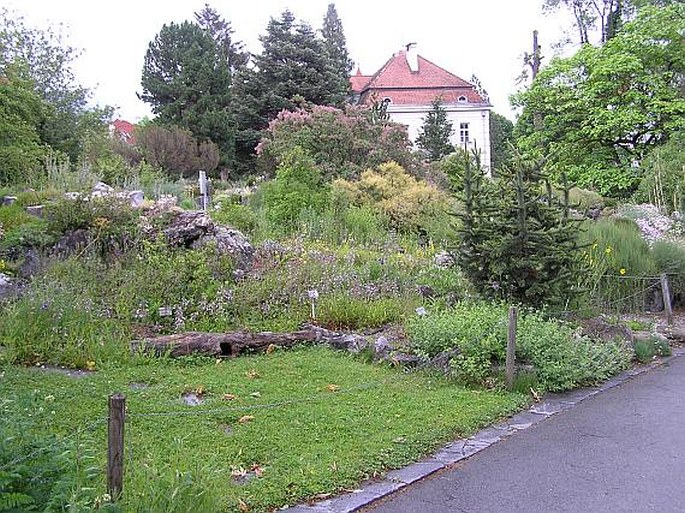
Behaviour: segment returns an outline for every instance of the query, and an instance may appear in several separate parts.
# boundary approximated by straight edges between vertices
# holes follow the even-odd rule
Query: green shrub
[[[131,207],[125,199],[109,197],[87,199],[82,196],[75,199],[65,199],[46,206],[44,216],[48,223],[48,229],[50,234],[57,237],[79,229],[90,230],[94,240],[93,249],[102,255],[119,254],[136,243],[138,235],[136,223],[140,211]]]
[[[37,218],[27,213],[22,207],[16,203],[15,204],[4,206],[0,206],[0,225],[5,232],[6,233],[20,226],[31,222]]]
[[[34,218],[33,219],[10,230],[5,233],[5,237],[0,242],[0,250],[5,251],[20,250],[24,248],[45,248],[51,245],[55,242],[55,238],[48,231],[49,226],[46,220]]]
[[[655,355],[656,355],[656,351],[653,342],[650,340],[640,340],[635,342],[634,349],[636,359],[642,363],[646,363],[652,360]]]
[[[430,236],[433,231],[438,235],[437,239],[444,238],[443,227],[449,228],[450,217],[447,212],[450,204],[448,196],[442,191],[423,181],[418,180],[409,174],[396,162],[386,162],[372,169],[365,170],[357,181],[337,180],[333,183],[335,195],[347,195],[349,203],[371,208],[388,219],[390,224],[396,231],[407,233],[423,233]]]
[[[335,245],[342,244],[353,244],[364,247],[379,247],[388,237],[387,224],[387,219],[370,207],[364,206],[345,205],[338,207],[331,206],[321,212],[310,209],[302,211],[298,220],[298,233],[308,239],[314,241],[321,241]]]
[[[276,172],[276,178],[264,185],[263,198],[263,206],[271,228],[274,232],[287,234],[293,231],[297,226],[297,220],[304,209],[323,210],[328,201],[327,190],[323,184],[321,174],[315,166],[312,158],[302,148],[296,147],[285,155]]]
[[[594,191],[577,187],[573,187],[569,189],[569,203],[572,208],[585,212],[594,208],[603,208],[605,205],[605,200],[600,194]],[[557,189],[556,188],[555,193],[559,198],[564,192]]]
[[[407,334],[416,352],[423,357],[431,357],[443,351],[458,348],[458,353],[452,362],[457,377],[464,382],[482,384],[488,377],[493,375],[493,369],[504,364],[507,338],[507,307],[503,305],[463,302],[448,310],[430,313],[423,317],[410,317],[406,324]],[[518,362],[532,364],[535,370],[535,378],[543,390],[554,391],[589,385],[605,379],[626,367],[630,359],[629,351],[617,343],[596,343],[589,340],[575,338],[570,327],[555,321],[545,319],[533,312],[520,312],[518,323],[516,353]]]
[[[681,306],[685,301],[685,247],[682,241],[662,240],[655,241],[652,247],[652,253],[658,272],[669,273],[669,281],[671,292],[675,299],[674,303]]]
[[[211,212],[211,216],[214,221],[220,224],[224,224],[235,228],[249,236],[255,233],[258,226],[258,218],[255,212],[249,206],[225,201],[223,201],[215,205],[215,207]]]
[[[40,363],[61,364],[81,368],[92,367],[101,363],[121,360],[128,351],[129,335],[116,320],[109,318],[90,297],[75,294],[73,288],[63,286],[59,281],[48,279],[33,283],[21,298],[5,307],[0,322],[0,336],[7,351],[9,361],[33,364]],[[90,283],[96,278],[82,274],[81,279]]]
[[[43,189],[39,190],[29,190],[20,192],[16,194],[17,200],[15,204],[23,207],[33,205],[43,205],[63,198],[64,193],[53,189]]]

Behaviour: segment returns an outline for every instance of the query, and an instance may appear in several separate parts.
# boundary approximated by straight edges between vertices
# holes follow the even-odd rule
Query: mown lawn
[[[77,439],[79,453],[92,455],[94,467],[98,469],[91,498],[104,494],[104,465],[106,454],[106,408],[108,394],[122,391],[127,397],[128,422],[126,426],[127,448],[123,511],[263,511],[356,486],[361,480],[408,463],[454,437],[463,436],[521,408],[528,401],[524,396],[493,391],[478,391],[461,388],[441,377],[420,372],[408,374],[397,369],[366,363],[359,358],[324,348],[301,348],[223,361],[196,359],[178,361],[141,359],[124,367],[103,368],[91,375],[76,378],[52,371],[5,365],[0,371],[0,438],[15,449],[14,458],[40,446],[38,440],[62,443]],[[186,406],[180,397],[187,391],[201,392],[204,403],[198,406]]]

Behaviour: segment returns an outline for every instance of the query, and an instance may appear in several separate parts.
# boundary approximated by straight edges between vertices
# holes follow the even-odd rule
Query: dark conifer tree
[[[450,138],[454,131],[452,123],[447,118],[447,113],[442,104],[442,99],[437,96],[432,103],[432,107],[424,119],[424,123],[420,131],[416,141],[418,145],[426,154],[430,161],[436,161],[453,152],[455,147],[450,143]]]

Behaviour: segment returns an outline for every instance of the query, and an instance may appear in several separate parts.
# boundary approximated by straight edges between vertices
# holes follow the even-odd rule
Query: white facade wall
[[[442,106],[447,112],[447,118],[452,124],[454,131],[450,141],[456,146],[462,146],[460,130],[460,125],[465,122],[468,126],[469,148],[477,148],[481,153],[481,163],[486,171],[490,171],[491,161],[491,153],[489,127],[489,120],[490,108],[486,106],[463,104],[446,104]],[[427,114],[432,109],[432,105],[401,105],[389,104],[387,111],[392,121],[402,124],[407,125],[410,141],[415,142]]]

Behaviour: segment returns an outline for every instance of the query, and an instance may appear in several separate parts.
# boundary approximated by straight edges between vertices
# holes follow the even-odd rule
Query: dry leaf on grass
[[[222,397],[223,400],[230,401],[237,399],[237,397],[235,394],[225,393]]]
[[[254,369],[252,369],[246,373],[246,376],[250,379],[255,379],[260,377],[260,374]]]
[[[251,471],[254,472],[254,473],[256,477],[260,477],[262,476],[264,472],[264,468],[257,464],[253,464],[251,468]]]
[[[333,384],[328,384],[326,388],[329,392],[335,392],[341,388],[339,385]]]
[[[258,391],[251,393],[250,395],[255,398],[259,398],[261,397],[261,393]]]
[[[530,390],[532,396],[535,402],[540,402],[542,399],[540,395],[536,390],[531,387]]]
[[[274,344],[270,344],[267,348],[265,352],[267,353],[265,354],[270,354],[274,352],[276,350],[277,346]]]
[[[241,512],[246,513],[250,511],[250,507],[241,499],[238,499],[238,507]]]
[[[251,415],[245,415],[238,419],[238,423],[243,424],[249,423],[250,422],[255,419],[255,417]]]

